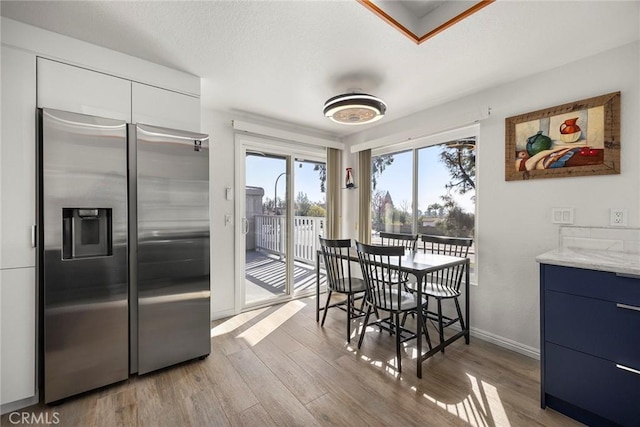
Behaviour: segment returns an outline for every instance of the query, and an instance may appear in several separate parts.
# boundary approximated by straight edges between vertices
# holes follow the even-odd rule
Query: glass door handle
[[[249,231],[249,224],[247,218],[242,218],[242,234],[246,235]]]

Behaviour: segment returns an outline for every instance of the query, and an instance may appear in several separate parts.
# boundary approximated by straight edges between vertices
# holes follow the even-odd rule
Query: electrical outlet
[[[565,208],[552,208],[552,212],[551,216],[552,220],[552,223],[557,224],[573,224],[574,220],[574,209],[571,207],[567,207]]]
[[[610,226],[623,226],[621,227],[627,226],[627,210],[618,208],[610,208]]]

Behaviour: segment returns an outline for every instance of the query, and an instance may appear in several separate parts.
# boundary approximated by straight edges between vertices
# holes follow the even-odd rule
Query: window
[[[371,199],[372,243],[380,243],[379,232],[405,233],[412,233],[414,228],[413,222],[413,193],[412,189],[413,175],[413,150],[397,153],[372,157],[372,195]]]
[[[450,141],[430,145],[416,146],[409,150],[392,152],[388,149],[372,151],[372,194],[371,217],[372,243],[380,243],[379,232],[388,232],[426,234],[458,237],[474,237],[475,229],[475,135]],[[472,262],[472,274],[475,258],[475,250],[472,246],[470,255]]]

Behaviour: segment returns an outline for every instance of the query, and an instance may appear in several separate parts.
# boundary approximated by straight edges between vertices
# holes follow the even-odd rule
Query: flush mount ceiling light
[[[325,102],[323,111],[325,116],[337,123],[351,125],[357,125],[371,123],[383,118],[387,107],[384,101],[374,96],[362,93],[349,93],[336,96],[331,98]]]

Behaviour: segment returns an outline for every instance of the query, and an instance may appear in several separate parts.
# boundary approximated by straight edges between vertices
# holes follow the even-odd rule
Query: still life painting
[[[505,180],[518,180],[545,177],[576,176],[614,174],[620,174],[620,91],[609,94],[557,106],[512,117],[506,119],[506,141]]]

